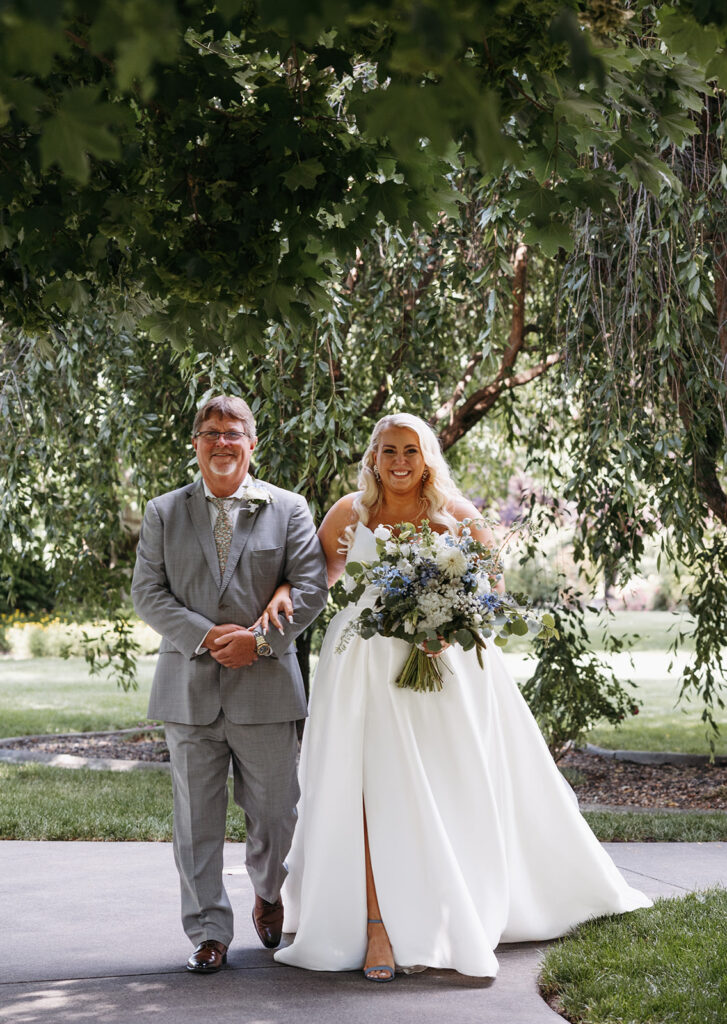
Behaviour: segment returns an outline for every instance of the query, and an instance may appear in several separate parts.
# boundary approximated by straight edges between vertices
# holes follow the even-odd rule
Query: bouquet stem
[[[421,692],[435,692],[441,690],[443,683],[442,672],[437,659],[430,657],[417,646],[411,646],[410,652],[402,670],[396,681],[396,685],[400,688],[408,688]]]

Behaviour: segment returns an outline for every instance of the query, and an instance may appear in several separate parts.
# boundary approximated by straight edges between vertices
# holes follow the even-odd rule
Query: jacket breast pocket
[[[256,576],[269,578],[274,577],[277,581],[283,568],[285,550],[283,546],[269,547],[252,549],[249,553],[252,567]]]
[[[283,546],[274,546],[276,547],[255,548],[250,551],[251,558],[256,561],[262,561],[266,560],[274,563],[281,560],[284,550]]]

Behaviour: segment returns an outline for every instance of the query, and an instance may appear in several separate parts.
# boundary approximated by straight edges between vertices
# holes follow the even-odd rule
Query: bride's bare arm
[[[353,513],[352,508],[356,494],[350,494],[345,496],[333,505],[324,518],[318,530],[318,535],[326,558],[329,588],[333,586],[343,573],[346,559],[346,552],[341,542],[341,538],[347,527],[352,524]]]

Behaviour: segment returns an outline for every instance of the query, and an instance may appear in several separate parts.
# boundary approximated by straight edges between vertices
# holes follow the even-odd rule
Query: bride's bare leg
[[[390,981],[394,976],[394,960],[393,953],[385,927],[382,921],[372,870],[369,847],[366,816],[364,807],[364,830],[366,879],[368,947],[363,971],[368,979],[378,981]]]

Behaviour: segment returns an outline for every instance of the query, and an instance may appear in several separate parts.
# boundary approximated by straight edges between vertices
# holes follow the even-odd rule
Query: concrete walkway
[[[535,983],[544,943],[503,946],[497,953],[501,968],[497,980],[475,980],[444,970],[397,977],[393,984],[378,985],[365,981],[360,972],[314,973],[278,965],[259,943],[251,924],[252,890],[243,866],[244,847],[230,843],[226,849],[226,884],[237,913],[236,934],[226,970],[208,978],[191,975],[182,968],[191,948],[179,923],[177,878],[170,844],[153,843],[19,842],[0,842],[0,918],[3,923],[3,950],[0,966],[0,1021],[15,1024],[134,1024],[148,1021],[157,1024],[280,1024],[395,1024],[533,1024],[561,1021],[539,997]],[[713,885],[727,886],[727,843],[698,844],[605,844],[628,881],[653,897],[672,896]]]

